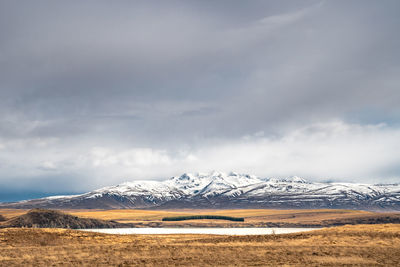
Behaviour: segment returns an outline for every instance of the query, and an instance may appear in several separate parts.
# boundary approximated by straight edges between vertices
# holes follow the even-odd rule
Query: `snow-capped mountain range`
[[[187,173],[164,181],[140,181],[128,182],[114,186],[106,187],[80,195],[62,196],[56,196],[10,203],[2,203],[0,207],[19,208],[31,208],[35,207],[50,208],[98,208],[102,209],[119,208],[248,208],[338,208],[376,210],[400,210],[400,184],[383,184],[325,183],[308,182],[304,179],[295,176],[286,178],[267,178],[263,179],[253,175],[233,173],[212,172],[208,173],[191,174]]]

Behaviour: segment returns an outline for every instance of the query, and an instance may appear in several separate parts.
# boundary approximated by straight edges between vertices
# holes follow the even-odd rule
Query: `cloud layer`
[[[328,123],[315,124],[290,131],[280,136],[269,137],[260,132],[234,140],[210,140],[200,146],[182,148],[178,150],[163,150],[146,147],[127,147],[119,145],[88,146],[84,144],[80,146],[68,146],[59,140],[43,140],[35,139],[25,142],[1,143],[1,154],[9,157],[3,157],[0,176],[4,177],[12,173],[16,177],[2,181],[5,188],[11,180],[17,186],[19,181],[23,182],[20,186],[25,187],[26,183],[50,188],[55,191],[59,187],[69,191],[87,190],[107,184],[113,184],[136,179],[162,179],[185,172],[207,171],[218,170],[228,172],[232,170],[245,173],[249,172],[264,177],[284,177],[296,174],[315,181],[344,181],[374,183],[398,181],[400,150],[400,128],[393,128],[383,124],[371,125],[345,124],[339,120]]]
[[[221,1],[216,2],[188,1],[120,1],[111,3],[107,1],[77,1],[59,2],[40,0],[36,1],[4,1],[0,3],[0,184],[4,191],[60,192],[65,191],[78,192],[125,180],[159,178],[178,174],[184,171],[235,170],[266,176],[302,175],[318,180],[351,180],[377,182],[390,182],[400,178],[400,163],[396,161],[399,136],[400,100],[400,37],[397,33],[400,24],[399,1],[323,1],[315,0],[293,1]]]

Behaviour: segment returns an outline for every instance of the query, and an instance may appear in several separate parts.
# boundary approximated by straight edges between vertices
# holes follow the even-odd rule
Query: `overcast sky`
[[[224,1],[30,1],[0,0],[0,202],[53,194],[82,192],[127,181],[149,179],[163,179],[186,172],[233,171],[253,174],[263,177],[298,175],[313,181],[341,181],[375,183],[400,182],[400,0],[370,1],[366,0]]]

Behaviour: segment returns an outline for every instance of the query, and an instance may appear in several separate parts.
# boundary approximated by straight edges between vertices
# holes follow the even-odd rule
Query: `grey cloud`
[[[301,1],[162,1],[69,1],[65,2],[43,1],[0,1],[0,142],[11,144],[34,139],[55,139],[59,141],[49,148],[62,154],[64,149],[80,146],[88,150],[94,146],[127,147],[143,147],[168,150],[172,154],[179,154],[179,150],[198,149],[214,143],[231,142],[260,131],[270,138],[282,135],[301,126],[337,119],[357,124],[379,123],[383,122],[394,127],[399,123],[400,78],[400,37],[397,33],[400,22],[398,1],[332,1],[307,0]],[[19,151],[15,156],[1,155],[8,162],[17,160]],[[85,178],[90,176],[90,170],[85,170]]]

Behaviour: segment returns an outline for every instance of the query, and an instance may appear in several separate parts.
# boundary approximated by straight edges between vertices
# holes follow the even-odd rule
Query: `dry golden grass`
[[[36,266],[82,265],[87,266],[236,266],[400,266],[400,225],[390,224],[384,225],[368,225],[346,226],[293,234],[256,236],[223,236],[201,235],[160,235],[156,236],[140,235],[113,235],[58,229],[0,229],[0,266],[19,266],[23,265]]]
[[[65,212],[79,217],[100,219],[105,220],[112,220],[123,223],[133,223],[138,227],[152,227],[156,226],[161,227],[169,226],[182,227],[186,226],[199,227],[209,226],[218,227],[254,227],[277,226],[285,227],[318,226],[326,226],[342,224],[353,224],[366,223],[366,219],[371,220],[388,216],[397,220],[384,220],[387,222],[400,222],[400,213],[381,213],[353,210],[318,209],[312,210],[284,210],[262,209],[246,209],[224,210],[197,210],[193,209],[181,210],[133,210],[125,209],[123,210],[62,210]],[[245,217],[245,222],[238,222],[215,220],[191,220],[179,222],[161,222],[162,217],[181,216],[186,216],[189,215],[217,215],[239,217]],[[0,209],[0,214],[9,219],[18,216],[27,212],[26,210]]]
[[[301,217],[317,218],[335,218],[340,215],[342,217],[347,217],[371,214],[375,214],[372,212],[353,210],[327,209],[282,210],[272,209],[235,209],[231,210],[211,209],[206,210],[202,209],[167,210],[139,210],[135,209],[107,210],[101,210],[87,209],[85,210],[73,209],[63,210],[64,212],[81,217],[88,217],[107,220],[130,221],[153,221],[160,220],[164,217],[173,216],[198,215],[203,215],[207,214],[214,215],[222,215],[226,216],[243,217],[255,220],[259,218],[267,217],[271,219],[280,220],[284,219],[290,221],[296,220]],[[0,214],[1,214],[9,218],[24,214],[29,210],[17,209],[0,209]]]
[[[144,222],[142,223],[160,222],[163,217],[194,215],[218,215],[238,217],[244,217],[247,225],[260,226],[264,223],[268,222],[275,223],[302,224],[318,224],[324,221],[341,219],[362,218],[379,215],[379,213],[353,210],[332,210],[328,209],[308,210],[284,210],[262,209],[246,209],[224,210],[199,210],[190,209],[186,210],[118,210],[96,211],[67,211],[77,216],[99,218],[97,219],[115,220],[121,222]],[[213,224],[223,226],[240,225],[244,223],[237,222],[215,221],[206,220],[204,221],[168,222],[163,223],[167,225],[176,225],[195,224],[200,225]]]
[[[27,213],[28,210],[18,209],[0,209],[0,215],[3,215],[6,219],[10,219],[24,214]]]
[[[375,214],[372,212],[349,210],[331,210],[327,209],[311,210],[284,210],[262,209],[247,209],[225,210],[197,210],[190,209],[186,210],[114,210],[80,211],[68,210],[67,212],[80,217],[88,217],[109,220],[115,220],[121,222],[158,222],[164,217],[198,215],[217,215],[239,217],[244,217],[247,223],[272,222],[299,223],[311,223],[325,220],[341,218],[352,218],[356,217],[369,216]],[[217,221],[216,223],[225,224],[229,222]]]

